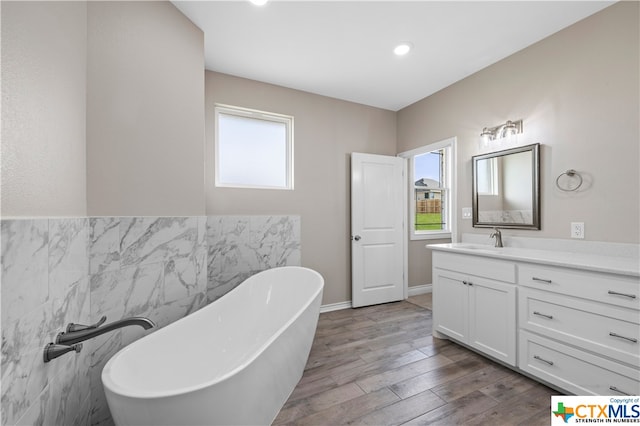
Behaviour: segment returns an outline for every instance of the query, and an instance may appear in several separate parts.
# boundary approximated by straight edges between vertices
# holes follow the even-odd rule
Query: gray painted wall
[[[481,128],[503,123],[508,119],[524,119],[524,133],[518,140],[518,144],[541,143],[541,197],[542,231],[507,230],[503,234],[531,237],[570,238],[570,221],[585,222],[585,240],[632,243],[640,242],[640,160],[639,53],[639,2],[620,2],[398,112],[398,152],[405,151],[452,136],[458,137],[457,198],[458,209],[471,206],[471,156],[483,153],[478,145]],[[409,247],[410,283],[429,283],[431,275],[431,255],[422,242],[411,242]],[[581,191],[573,193],[562,192],[555,187],[556,176],[568,169],[577,169],[585,177],[585,183]],[[486,229],[474,229],[470,220],[463,220],[458,212],[458,233],[489,234]]]
[[[86,106],[87,4],[82,2],[2,2],[2,50],[2,107],[1,128],[2,134],[1,157],[1,216],[82,216],[86,214]]]
[[[394,112],[374,108],[223,74],[206,71],[206,174],[206,214],[295,214],[301,216],[302,250],[302,264],[320,272],[325,279],[323,305],[351,300],[350,237],[350,152],[360,152],[395,155],[396,120]],[[295,166],[295,191],[218,188],[214,187],[214,145],[213,110],[215,102],[295,116],[294,162]]]
[[[471,156],[480,152],[477,142],[480,129],[512,119],[524,118],[525,134],[518,143],[542,142],[542,231],[506,231],[510,235],[569,238],[569,221],[584,221],[587,240],[639,242],[639,209],[638,2],[620,2],[429,97],[396,113],[203,70],[202,33],[167,2],[49,3],[47,15],[61,17],[42,24],[43,17],[33,9],[44,4],[2,2],[3,94],[2,132],[2,216],[117,215],[292,214],[301,216],[302,264],[321,271],[327,282],[324,304],[350,300],[349,152],[357,151],[391,155],[453,136],[458,136],[458,208],[471,205]],[[296,191],[259,191],[213,188],[213,156],[212,107],[215,101],[296,116],[295,155]],[[416,285],[430,283],[430,255],[422,240],[409,246],[409,284]],[[555,176],[571,167],[583,172],[587,181],[583,192],[567,194],[554,189]],[[458,220],[458,232],[486,232],[472,229],[470,221]],[[83,56],[74,54],[88,46],[87,75],[82,75]],[[82,120],[84,87],[87,93],[86,122]],[[52,88],[33,93],[24,88],[33,85]],[[72,50],[73,61],[64,60],[66,49]],[[70,47],[55,42],[60,39],[72,40]]]
[[[204,34],[169,2],[119,2],[88,2],[87,125],[87,210],[89,215],[204,215]]]

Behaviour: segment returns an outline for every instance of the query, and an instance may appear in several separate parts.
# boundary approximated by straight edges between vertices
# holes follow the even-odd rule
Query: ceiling
[[[458,81],[614,3],[610,1],[420,1],[272,1],[261,7],[242,0],[230,1],[173,1],[174,5],[204,32],[206,69],[390,110],[397,111]],[[412,42],[414,49],[400,58],[391,51],[401,41]]]

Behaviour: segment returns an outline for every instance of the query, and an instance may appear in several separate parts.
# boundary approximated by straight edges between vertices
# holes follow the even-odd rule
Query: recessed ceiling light
[[[407,42],[403,42],[399,44],[394,48],[394,53],[399,56],[402,56],[407,54],[412,48],[413,47],[411,43]]]
[[[250,0],[251,3],[257,6],[261,6],[267,3],[268,0]]]

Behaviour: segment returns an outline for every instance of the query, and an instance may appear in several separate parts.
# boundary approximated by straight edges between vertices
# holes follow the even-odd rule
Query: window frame
[[[478,189],[478,195],[489,196],[500,196],[500,187],[498,177],[498,171],[497,158],[493,158],[487,159],[492,161],[490,161],[486,170],[486,177],[488,182],[489,190],[488,192],[482,192]]]
[[[226,188],[261,189],[290,190],[294,190],[294,118],[293,116],[246,108],[223,104],[215,104],[214,110],[215,142],[215,157],[214,164],[215,172],[214,183],[215,187]],[[221,114],[258,120],[261,120],[284,124],[286,129],[286,182],[285,186],[277,186],[253,184],[243,184],[222,182],[220,175],[220,133],[219,118]]]
[[[397,155],[408,160],[408,189],[409,211],[408,226],[410,240],[421,240],[450,239],[453,241],[456,237],[457,216],[456,215],[456,192],[457,188],[456,181],[456,168],[457,160],[456,153],[457,137],[452,137],[447,139],[404,152]],[[445,184],[444,191],[448,212],[446,221],[448,228],[444,230],[426,230],[416,231],[415,226],[416,203],[415,194],[414,157],[431,152],[436,151],[442,149],[448,149],[448,155],[446,159],[445,174]]]

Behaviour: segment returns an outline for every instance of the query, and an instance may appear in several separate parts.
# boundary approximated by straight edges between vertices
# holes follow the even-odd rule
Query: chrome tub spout
[[[141,326],[146,330],[156,326],[154,322],[144,317],[131,317],[112,322],[106,325],[102,325],[106,320],[106,316],[103,316],[99,322],[91,326],[87,326],[70,323],[67,327],[66,332],[62,332],[57,335],[55,343],[59,345],[65,345],[70,346],[120,328],[131,326]]]

